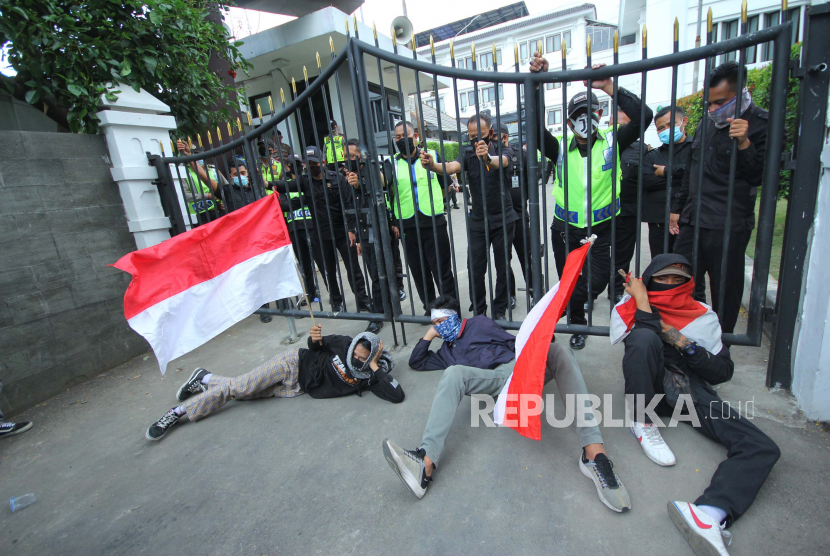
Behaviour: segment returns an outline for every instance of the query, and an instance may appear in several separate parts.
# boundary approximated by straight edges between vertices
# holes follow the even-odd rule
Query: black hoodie
[[[376,370],[369,379],[357,379],[350,372],[347,365],[347,353],[352,341],[352,337],[337,335],[329,335],[323,337],[320,345],[308,338],[308,349],[300,349],[300,355],[298,381],[301,388],[313,398],[331,398],[355,394],[362,395],[362,391],[370,391],[380,398],[397,404],[404,400],[404,393],[399,383],[382,369]]]
[[[724,345],[719,353],[713,354],[705,350],[702,346],[698,346],[694,354],[690,355],[664,342],[663,347],[664,365],[674,364],[688,374],[690,378],[700,383],[718,384],[731,380],[734,370],[734,364],[731,359],[728,348]],[[670,265],[681,263],[690,266],[686,258],[676,254],[661,254],[654,258],[642,274],[643,283],[647,287],[654,273]],[[662,331],[661,318],[658,310],[652,306],[650,313],[637,309],[635,316],[635,327],[649,329],[660,335]]]

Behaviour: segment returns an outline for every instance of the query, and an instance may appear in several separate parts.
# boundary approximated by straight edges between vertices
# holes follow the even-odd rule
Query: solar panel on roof
[[[472,32],[529,15],[526,5],[523,1],[486,12],[418,33],[415,36],[417,47],[429,45],[430,34],[436,42],[453,38],[458,35]]]

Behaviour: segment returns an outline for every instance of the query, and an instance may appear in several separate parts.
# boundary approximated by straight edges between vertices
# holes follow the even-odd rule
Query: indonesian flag
[[[292,249],[277,195],[269,195],[210,223],[176,236],[157,245],[127,254],[112,266],[131,274],[132,280],[125,294],[124,303],[125,316],[132,328],[149,342],[158,360],[161,372],[165,372],[168,362],[198,347],[248,316],[265,303],[300,294],[302,290],[295,269]]]
[[[649,304],[658,309],[662,321],[678,330],[682,335],[698,344],[711,353],[718,354],[722,349],[720,324],[716,313],[706,304],[693,299],[694,281],[690,279],[686,283],[666,291],[657,292],[653,291],[649,292]],[[634,317],[637,309],[635,300],[626,293],[612,311],[610,325],[610,338],[612,344],[616,344],[628,335],[634,323]]]
[[[494,412],[494,423],[515,429],[520,435],[536,440],[541,440],[541,424],[540,411],[523,415],[521,401],[523,396],[537,396],[541,400],[547,357],[556,324],[562,316],[575,287],[592,242],[590,241],[581,247],[571,252],[567,257],[560,281],[530,311],[521,326],[516,339],[516,361],[513,372],[499,395]]]

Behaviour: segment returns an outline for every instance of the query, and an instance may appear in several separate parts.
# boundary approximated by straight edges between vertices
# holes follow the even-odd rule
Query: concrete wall
[[[128,229],[119,191],[110,174],[110,164],[104,137],[61,133],[0,131],[0,377],[3,381],[0,406],[5,414],[21,411],[65,389],[124,362],[148,349],[146,342],[129,328],[123,316],[122,300],[130,276],[107,266],[137,247]]]

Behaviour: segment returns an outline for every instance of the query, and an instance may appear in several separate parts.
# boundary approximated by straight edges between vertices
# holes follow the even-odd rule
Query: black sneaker
[[[501,312],[500,313],[496,313],[493,317],[493,320],[497,321],[502,320],[506,320],[505,313]]]
[[[22,422],[18,423],[10,422],[0,422],[0,438],[14,436],[28,431],[34,425],[30,422]]]
[[[399,289],[398,294],[399,292],[399,297],[400,301],[404,301],[407,297],[407,294],[405,290],[403,289]]]
[[[263,323],[269,323],[272,321],[272,317],[269,315],[264,314],[260,314],[260,321]]]
[[[511,296],[510,299],[510,309],[513,310],[516,308],[517,304],[516,298],[515,296]]]
[[[426,454],[423,449],[411,450],[405,450],[393,443],[389,439],[385,439],[382,444],[384,455],[386,460],[405,485],[420,499],[424,497],[427,487],[433,478],[426,476],[424,458]]]
[[[571,336],[569,343],[571,348],[575,350],[579,350],[584,349],[585,346],[586,336],[581,334],[575,334]]]
[[[145,435],[148,440],[153,441],[157,441],[164,437],[170,428],[178,422],[180,418],[174,411],[174,409],[171,409],[160,418],[159,420],[149,427]]]
[[[201,381],[204,376],[208,374],[208,371],[202,368],[196,368],[193,372],[188,380],[181,386],[176,395],[176,398],[180,401],[184,401],[193,395],[204,392],[206,389]]]
[[[371,321],[366,330],[366,332],[369,332],[374,334],[378,334],[382,328],[384,323],[382,322],[384,321]]]
[[[616,512],[624,513],[631,509],[631,501],[626,489],[613,470],[613,463],[605,454],[599,453],[594,460],[588,460],[583,452],[579,462],[580,471],[594,482],[599,498],[607,507]]]
[[[332,304],[332,312],[335,313],[339,313],[344,311],[343,305],[341,304]]]

